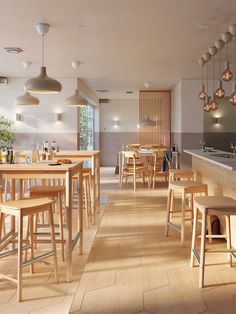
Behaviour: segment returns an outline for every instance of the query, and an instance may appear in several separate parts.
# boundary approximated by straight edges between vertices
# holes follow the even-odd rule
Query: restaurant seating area
[[[235,123],[236,107],[236,8],[233,0],[185,1],[95,0],[61,1],[0,0],[0,64],[0,314],[236,314],[236,131]]]

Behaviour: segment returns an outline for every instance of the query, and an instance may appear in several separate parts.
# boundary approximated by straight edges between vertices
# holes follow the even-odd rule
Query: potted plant
[[[15,135],[12,128],[13,122],[7,119],[4,116],[0,116],[0,150],[1,150],[5,151],[7,146],[11,144],[12,144],[15,139]]]

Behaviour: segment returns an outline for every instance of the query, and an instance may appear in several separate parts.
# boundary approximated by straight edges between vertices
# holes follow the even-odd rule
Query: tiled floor
[[[236,313],[236,267],[230,268],[226,265],[227,256],[211,254],[207,258],[207,263],[212,265],[207,267],[206,274],[206,281],[207,287],[201,290],[198,287],[198,268],[189,268],[190,240],[189,236],[185,248],[180,248],[179,235],[171,230],[169,239],[164,236],[167,189],[161,184],[154,190],[148,190],[138,185],[137,192],[133,192],[131,185],[126,186],[121,192],[118,188],[117,179],[114,179],[113,170],[106,169],[103,173],[102,184],[103,204],[109,199],[109,206],[103,205],[99,215],[102,219],[97,234],[95,226],[85,233],[86,254],[82,256],[74,255],[74,281],[70,284],[63,283],[63,275],[59,285],[54,285],[52,273],[48,273],[48,267],[41,264],[37,267],[45,271],[46,273],[27,278],[24,287],[24,296],[27,300],[21,304],[17,304],[15,297],[15,288],[13,284],[8,284],[4,281],[0,282],[0,314],[11,313],[34,313],[65,314],[69,312],[75,314],[146,314],[150,313],[167,314],[197,314],[204,313],[208,314],[221,313],[230,314]],[[5,266],[0,262],[0,268],[8,272],[10,263],[9,259]],[[88,254],[96,233],[96,236],[89,257]],[[190,236],[190,227],[188,232]]]

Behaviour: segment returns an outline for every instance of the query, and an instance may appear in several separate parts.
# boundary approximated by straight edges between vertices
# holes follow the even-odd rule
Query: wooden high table
[[[100,151],[89,151],[65,150],[63,151],[57,152],[54,158],[55,160],[58,159],[64,159],[62,158],[70,159],[74,161],[88,161],[92,164],[88,166],[90,167],[91,165],[92,177],[92,220],[94,224],[95,220],[96,206],[100,204]],[[84,163],[85,168],[86,167],[86,163]]]
[[[69,282],[72,280],[72,251],[79,238],[81,251],[82,253],[83,241],[83,226],[82,193],[82,183],[83,161],[78,161],[71,164],[67,164],[54,166],[50,166],[47,162],[29,164],[25,163],[13,164],[0,164],[0,178],[5,179],[11,179],[11,199],[15,200],[16,180],[19,180],[19,197],[23,198],[23,179],[65,179],[66,199],[66,211],[65,209],[66,225],[65,227],[66,231],[66,281]],[[72,176],[78,174],[79,217],[79,227],[75,235],[74,239],[72,239],[72,186],[73,188]],[[13,220],[12,227],[14,232],[15,225]]]

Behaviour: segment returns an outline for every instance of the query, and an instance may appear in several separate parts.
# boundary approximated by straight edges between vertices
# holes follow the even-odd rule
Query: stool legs
[[[63,210],[62,201],[62,197],[61,193],[58,193],[57,204],[58,204],[59,212],[59,221],[60,235],[61,245],[61,249],[62,261],[66,260],[65,259],[64,248],[64,234],[63,217]]]
[[[23,217],[21,214],[19,218],[18,216],[18,261],[17,280],[18,281],[17,288],[17,298],[18,302],[21,302],[22,300],[22,267],[23,249],[22,251],[23,245]]]
[[[227,249],[231,249],[231,229],[230,216],[226,216],[228,215],[224,216],[226,217],[226,221],[227,235]],[[230,252],[229,255],[228,255],[230,267],[232,267],[232,256]]]
[[[201,230],[202,228],[201,235],[201,240],[200,257],[200,267],[199,284],[199,288],[203,288],[204,286],[204,280],[205,262],[205,251],[206,233],[206,226],[207,216],[206,211],[203,211],[202,214],[202,223]]]
[[[181,212],[181,246],[184,247],[185,235],[185,205],[186,199],[186,195],[183,191],[182,195],[182,199]]]
[[[191,253],[190,266],[193,267],[194,265],[194,255],[195,247],[197,232],[197,226],[198,212],[198,208],[196,207],[194,207],[194,216],[193,225],[192,236]]]
[[[51,235],[52,251],[54,252],[53,256],[54,260],[54,274],[56,282],[57,284],[58,282],[58,271],[57,260],[56,247],[55,236],[54,227],[54,223],[53,214],[52,205],[50,205],[49,214],[49,220],[51,231]]]
[[[169,228],[170,214],[172,207],[172,206],[173,190],[171,189],[169,189],[168,192],[167,208],[167,212],[166,227],[166,236],[168,236],[169,232]]]

